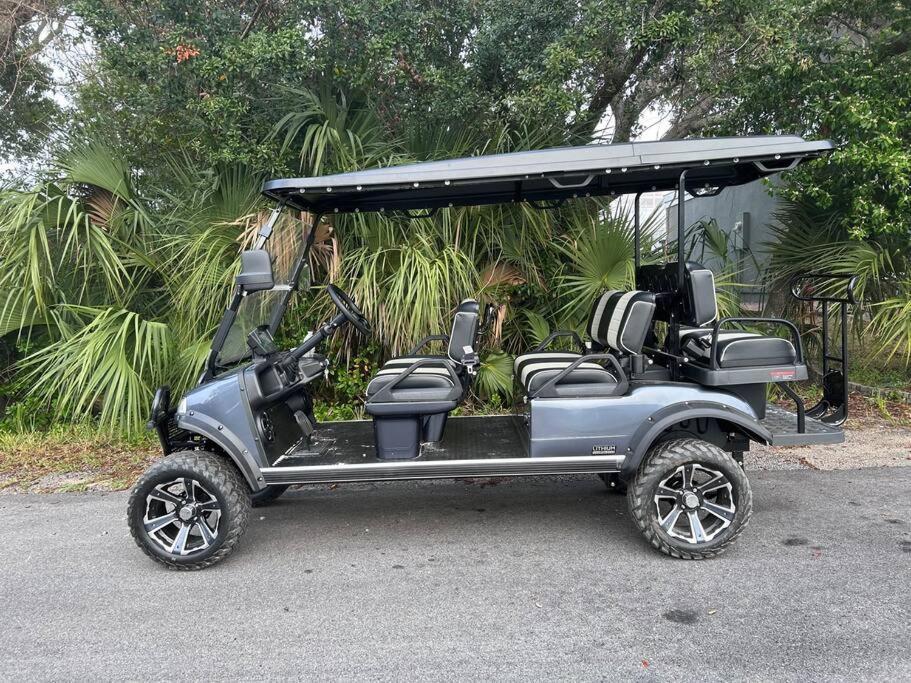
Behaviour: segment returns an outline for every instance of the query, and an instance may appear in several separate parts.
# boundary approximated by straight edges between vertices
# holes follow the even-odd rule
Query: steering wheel
[[[327,286],[327,291],[332,301],[349,322],[362,334],[366,336],[370,335],[372,331],[372,326],[361,311],[350,297],[343,291],[332,283]]]

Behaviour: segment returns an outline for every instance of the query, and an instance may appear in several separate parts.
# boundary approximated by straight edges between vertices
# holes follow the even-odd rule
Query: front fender
[[[197,434],[215,444],[234,462],[249,485],[254,492],[263,489],[265,485],[260,478],[260,467],[241,436],[233,431],[226,425],[217,423],[213,418],[196,413],[192,415],[178,415],[177,422],[179,428]]]
[[[734,424],[742,429],[751,439],[764,444],[771,443],[772,434],[754,416],[721,403],[709,401],[688,401],[667,406],[650,415],[631,437],[628,454],[621,468],[621,478],[626,481],[632,479],[646,454],[658,438],[668,429],[679,422],[700,418],[712,418]]]

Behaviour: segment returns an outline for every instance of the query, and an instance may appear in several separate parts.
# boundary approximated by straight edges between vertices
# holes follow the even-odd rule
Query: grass
[[[911,391],[911,366],[905,365],[900,358],[885,359],[868,348],[858,348],[855,343],[849,350],[849,379],[853,382],[871,387],[904,391]]]
[[[18,432],[0,431],[0,490],[43,492],[61,491],[116,490],[127,488],[150,462],[160,456],[160,447],[151,435],[144,435],[130,439],[111,435],[91,426],[77,425],[60,425],[45,431]]]

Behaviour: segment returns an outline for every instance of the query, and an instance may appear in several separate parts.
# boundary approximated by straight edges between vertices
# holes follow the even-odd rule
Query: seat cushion
[[[552,353],[538,352],[526,354],[517,358],[514,365],[515,375],[527,394],[532,394],[578,359],[581,355],[567,352]],[[557,395],[587,395],[592,396],[609,395],[617,383],[616,378],[602,366],[593,362],[585,362],[574,370],[555,387]]]
[[[454,384],[448,367],[452,363],[442,357],[423,357],[433,359],[428,363],[417,368],[397,386],[394,391],[402,389],[443,389],[447,392],[453,388]],[[403,357],[389,360],[379,371],[369,383],[367,389],[368,396],[373,395],[396,378],[415,362],[422,359],[418,357]],[[441,392],[427,392],[435,394]]]
[[[794,364],[796,360],[796,353],[793,345],[789,340],[736,330],[721,330],[718,336],[718,365],[722,368],[756,367]],[[683,328],[680,333],[681,348],[686,357],[709,364],[713,334],[711,328]]]

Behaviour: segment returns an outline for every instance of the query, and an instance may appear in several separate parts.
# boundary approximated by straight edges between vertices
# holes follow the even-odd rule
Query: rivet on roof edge
[[[623,173],[627,172],[627,167],[622,167],[621,170]]]
[[[777,160],[778,160],[782,157],[781,156],[780,154],[776,154],[774,158]]]
[[[326,188],[327,192],[332,192],[332,187],[328,187]]]
[[[412,185],[416,188],[418,188],[420,184],[417,182],[416,182]]]
[[[445,180],[444,183],[444,185],[449,186],[451,183],[451,181],[449,180]]]
[[[612,169],[608,168],[604,170],[606,174],[610,174],[612,171]]]
[[[362,186],[361,185],[357,185],[356,188],[359,192],[360,191],[362,190]]]
[[[740,158],[737,157],[733,158],[733,163],[739,163],[739,159]]]
[[[706,166],[710,165],[710,161],[709,160],[705,160],[704,163],[705,167]]]
[[[654,167],[655,170],[659,170],[661,168],[660,164],[655,164]]]

